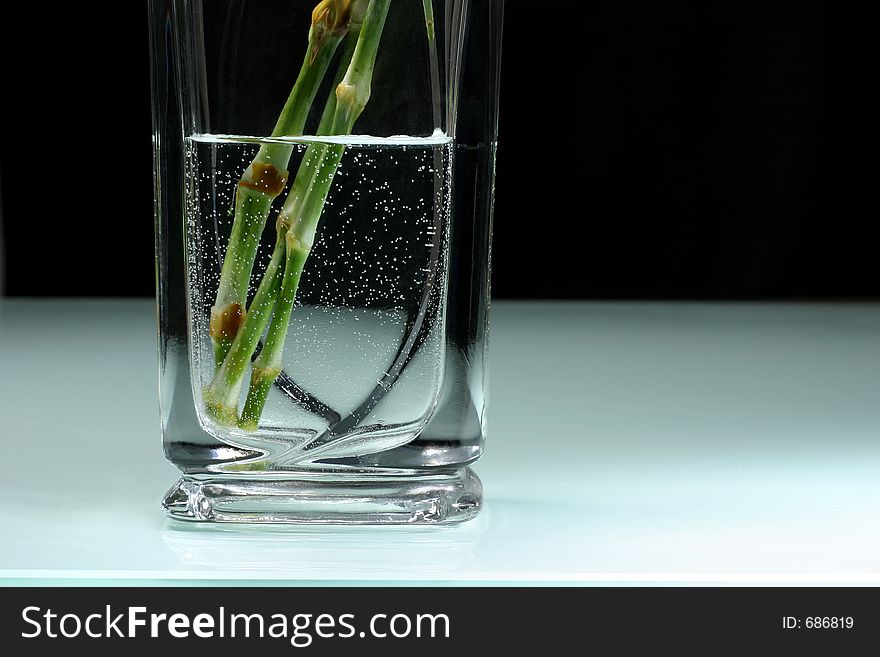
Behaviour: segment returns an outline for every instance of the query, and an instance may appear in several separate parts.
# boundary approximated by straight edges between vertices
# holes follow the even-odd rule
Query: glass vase
[[[497,121],[502,0],[302,0],[150,0],[161,428],[165,455],[183,474],[162,501],[172,518],[212,522],[433,523],[465,521],[480,512],[483,486],[469,466],[481,456],[486,434],[486,358],[489,263]]]

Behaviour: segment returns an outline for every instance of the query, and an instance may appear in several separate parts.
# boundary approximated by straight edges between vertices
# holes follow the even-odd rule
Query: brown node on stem
[[[279,172],[272,164],[254,162],[251,166],[251,175],[244,177],[238,185],[263,192],[273,197],[279,195],[285,187],[288,179],[288,171]]]
[[[222,308],[214,307],[211,310],[210,327],[210,336],[215,339],[234,338],[237,334],[244,321],[246,314],[245,310],[239,303],[232,303]]]

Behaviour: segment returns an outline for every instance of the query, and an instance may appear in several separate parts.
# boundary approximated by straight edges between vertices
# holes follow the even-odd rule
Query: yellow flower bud
[[[342,35],[347,31],[350,12],[351,0],[322,0],[314,9],[312,13],[312,28],[311,37],[313,45],[310,57],[313,61],[325,39],[331,34]]]

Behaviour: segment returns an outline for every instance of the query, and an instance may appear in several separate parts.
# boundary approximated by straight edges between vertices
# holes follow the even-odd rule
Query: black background
[[[495,297],[554,298],[852,298],[880,296],[880,249],[873,238],[875,107],[871,92],[876,78],[870,21],[847,6],[826,2],[595,2],[507,0],[493,269]],[[94,0],[87,3],[33,3],[4,8],[0,38],[4,88],[0,112],[0,186],[8,295],[147,296],[154,291],[147,3]],[[104,203],[89,203],[99,193]]]

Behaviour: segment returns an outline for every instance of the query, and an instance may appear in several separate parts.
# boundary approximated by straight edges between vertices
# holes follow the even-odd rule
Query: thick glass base
[[[291,477],[203,476],[185,475],[165,495],[163,506],[170,517],[182,520],[210,522],[262,523],[373,524],[432,524],[461,522],[475,517],[482,507],[482,483],[470,468],[434,474],[319,473]]]

